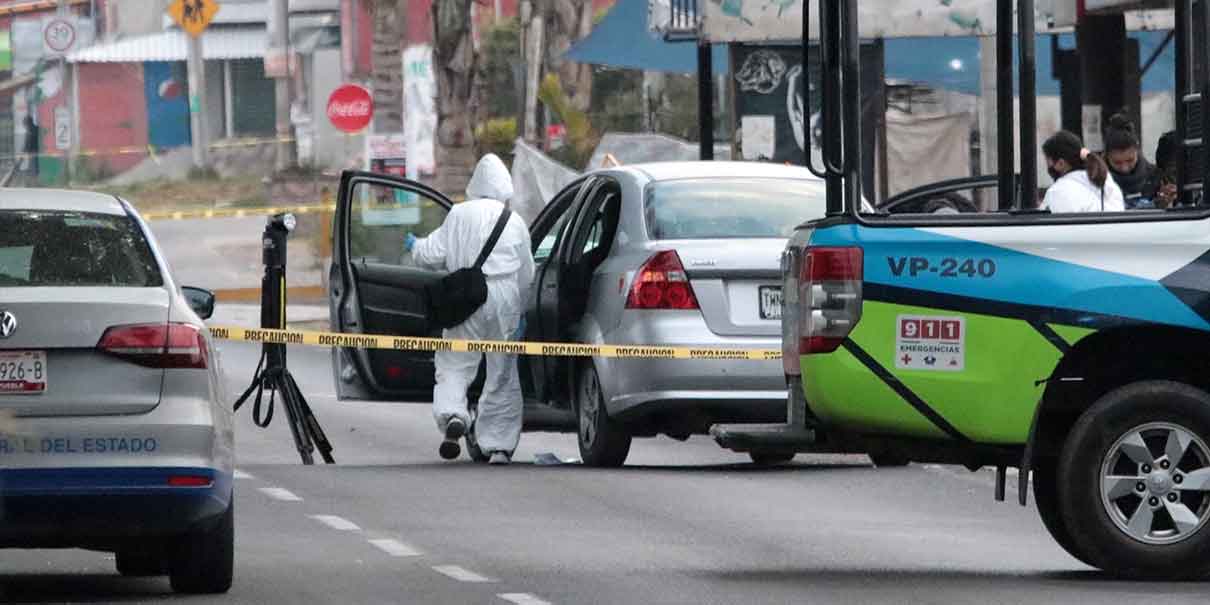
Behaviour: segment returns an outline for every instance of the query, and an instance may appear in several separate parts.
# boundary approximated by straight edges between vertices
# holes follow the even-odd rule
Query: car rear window
[[[797,225],[809,220],[823,217],[826,210],[825,186],[822,182],[802,179],[747,178],[710,178],[658,182],[648,187],[645,206],[646,222],[650,237],[658,239],[777,238],[789,237]]]
[[[87,286],[154,287],[162,285],[163,281],[147,241],[133,219],[127,216],[74,212],[57,212],[22,210],[0,210],[0,286]]]

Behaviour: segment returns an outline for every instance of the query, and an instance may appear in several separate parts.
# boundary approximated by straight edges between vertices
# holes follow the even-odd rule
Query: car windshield
[[[92,213],[19,210],[0,211],[0,285],[37,287],[42,286],[90,286],[153,287],[162,285],[162,278],[146,240],[131,217]]]
[[[825,216],[825,187],[821,181],[783,178],[709,178],[658,182],[648,187],[645,208],[646,223],[650,237],[654,239],[788,238],[796,226],[805,221]]]

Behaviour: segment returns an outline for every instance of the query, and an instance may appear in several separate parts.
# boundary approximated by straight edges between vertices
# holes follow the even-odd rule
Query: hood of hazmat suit
[[[468,200],[484,198],[494,199],[505,203],[514,196],[514,189],[510,173],[500,158],[494,154],[488,154],[479,161],[466,189],[466,195]]]

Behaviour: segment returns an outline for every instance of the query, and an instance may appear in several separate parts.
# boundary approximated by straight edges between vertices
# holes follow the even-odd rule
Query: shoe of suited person
[[[445,431],[445,437],[439,448],[439,453],[442,458],[448,460],[452,460],[458,457],[461,452],[461,446],[459,441],[466,432],[466,425],[464,421],[459,418],[452,418],[447,423]]]
[[[489,465],[509,465],[511,460],[508,453],[501,451],[496,451],[491,454],[489,461]]]

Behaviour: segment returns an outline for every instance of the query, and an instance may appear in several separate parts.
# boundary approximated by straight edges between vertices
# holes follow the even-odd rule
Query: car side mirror
[[[210,291],[200,288],[184,286],[181,289],[183,295],[192,310],[203,320],[209,319],[213,314],[216,301],[215,295]]]

